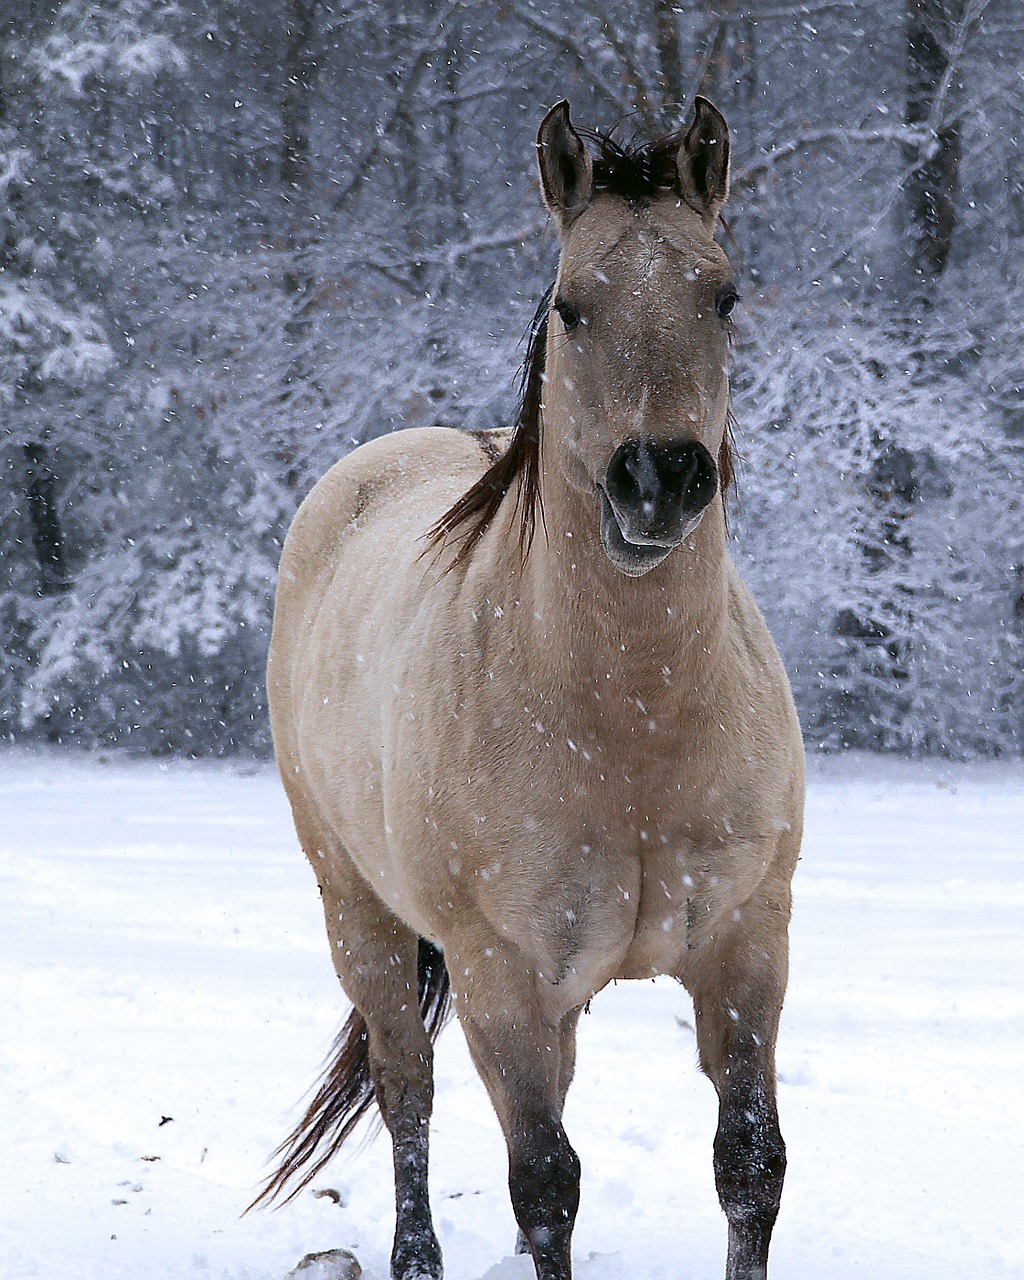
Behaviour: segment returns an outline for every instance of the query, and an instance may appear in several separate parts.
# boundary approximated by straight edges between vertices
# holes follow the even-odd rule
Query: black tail
[[[273,1158],[280,1162],[260,1193],[245,1211],[274,1203],[291,1181],[298,1179],[281,1204],[286,1204],[311,1182],[339,1150],[374,1102],[374,1090],[370,1074],[366,1024],[361,1014],[353,1009],[337,1038],[317,1092],[301,1121],[275,1152]],[[418,994],[421,1013],[430,1039],[435,1040],[450,1009],[450,981],[441,950],[420,938],[418,953]]]

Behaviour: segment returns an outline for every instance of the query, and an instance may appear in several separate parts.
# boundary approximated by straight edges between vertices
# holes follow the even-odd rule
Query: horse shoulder
[[[293,718],[295,696],[310,674],[309,664],[326,658],[322,648],[309,652],[323,641],[317,624],[326,606],[334,611],[335,595],[355,606],[351,578],[339,585],[348,568],[366,563],[370,541],[375,544],[372,562],[379,567],[381,555],[389,562],[391,573],[367,574],[365,567],[357,574],[361,591],[393,581],[400,564],[389,561],[400,555],[412,562],[423,548],[422,536],[490,464],[495,444],[478,436],[498,436],[498,432],[472,434],[448,428],[415,428],[393,433],[363,444],[331,467],[302,502],[289,529],[280,561],[268,671],[268,686],[276,742],[288,736],[283,720]],[[359,610],[342,605],[341,614],[351,615]]]
[[[301,540],[306,553],[313,541],[327,544],[387,499],[421,491],[423,484],[437,481],[437,499],[443,502],[453,500],[478,477],[488,463],[489,449],[478,439],[485,433],[470,433],[441,427],[404,429],[363,444],[331,467],[300,506],[287,541]]]
[[[436,521],[451,502],[473,483],[488,465],[489,451],[474,435],[448,428],[417,428],[396,432],[363,444],[331,467],[302,502],[294,518],[282,551],[278,589],[278,614],[282,614],[298,592],[318,591],[333,574],[343,542],[364,528],[383,507],[396,499],[412,499],[411,519],[415,520],[422,506],[422,533]]]

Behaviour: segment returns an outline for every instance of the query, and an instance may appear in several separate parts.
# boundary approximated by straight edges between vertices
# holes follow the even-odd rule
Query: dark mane
[[[447,538],[457,535],[462,544],[450,567],[454,568],[467,557],[490,524],[507,493],[518,480],[520,487],[516,500],[516,509],[523,515],[519,533],[520,548],[523,555],[527,553],[535,531],[537,514],[540,509],[539,469],[540,419],[550,304],[554,287],[553,283],[543,295],[531,323],[526,354],[520,376],[518,404],[511,441],[508,448],[452,506],[430,530],[428,535],[432,545],[442,544]]]
[[[540,416],[545,367],[549,311],[554,285],[544,293],[533,319],[520,381],[518,404],[510,446],[428,531],[429,544],[439,546],[452,537],[462,543],[449,569],[463,562],[488,528],[506,494],[517,481],[516,510],[523,517],[519,532],[520,549],[525,558],[535,533],[538,510],[543,521],[539,480]],[[589,129],[577,129],[593,148],[593,180],[595,189],[632,201],[650,198],[678,187],[677,155],[686,133],[682,129],[649,143],[620,144],[608,134]],[[736,478],[732,445],[734,419],[730,409],[718,458],[719,486],[727,516],[727,500]]]

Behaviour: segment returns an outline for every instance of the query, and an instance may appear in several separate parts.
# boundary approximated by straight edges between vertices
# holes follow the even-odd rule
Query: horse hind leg
[[[428,942],[411,935],[417,958],[412,967],[406,959],[401,962],[407,971],[398,985],[406,997],[399,1007],[367,1014],[369,1068],[378,1105],[392,1140],[396,1206],[396,1226],[391,1262],[392,1280],[440,1280],[443,1273],[441,1250],[433,1225],[428,1192],[428,1137],[433,1098],[433,1050],[430,1035],[438,1033],[448,1002],[447,972],[442,954]]]
[[[442,954],[393,915],[376,897],[343,851],[302,839],[318,876],[334,964],[342,985],[354,1008],[340,1036],[322,1085],[298,1127],[280,1150],[281,1164],[260,1199],[272,1200],[287,1182],[298,1182],[289,1198],[303,1188],[334,1155],[375,1099],[392,1140],[395,1177],[396,1224],[391,1266],[392,1280],[441,1280],[443,1272],[441,1252],[432,1221],[428,1195],[428,1132],[433,1099],[433,1039],[439,1031],[448,1007],[448,979]]]

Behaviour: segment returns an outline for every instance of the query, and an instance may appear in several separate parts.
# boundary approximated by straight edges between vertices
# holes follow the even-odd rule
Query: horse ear
[[[571,123],[569,104],[563,99],[548,111],[539,128],[537,139],[538,169],[545,202],[560,228],[564,229],[588,206],[592,195],[592,159]]]
[[[730,141],[728,127],[722,114],[707,98],[698,95],[694,101],[695,115],[677,154],[680,195],[713,227],[728,194]]]

